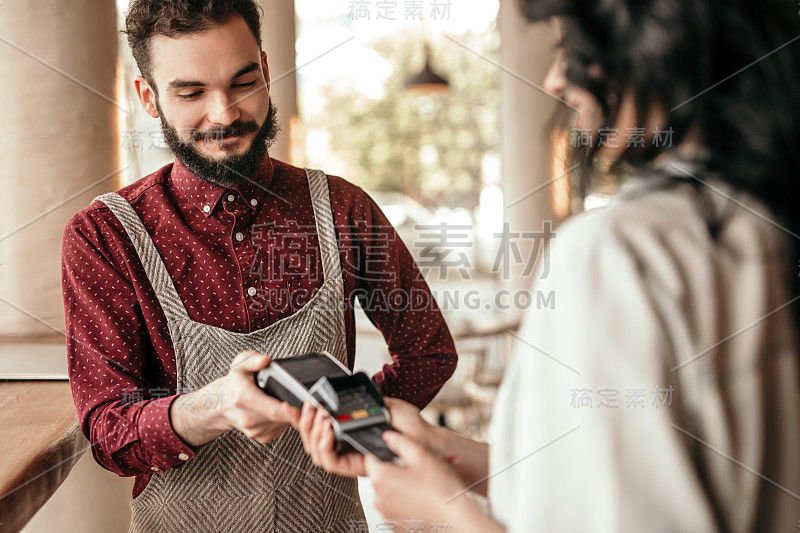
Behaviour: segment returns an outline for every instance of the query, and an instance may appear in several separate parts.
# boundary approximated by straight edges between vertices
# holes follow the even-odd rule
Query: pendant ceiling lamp
[[[447,79],[435,72],[431,66],[430,55],[430,48],[427,44],[425,47],[425,63],[423,69],[406,80],[404,87],[408,90],[427,94],[447,91],[449,87],[449,83]]]

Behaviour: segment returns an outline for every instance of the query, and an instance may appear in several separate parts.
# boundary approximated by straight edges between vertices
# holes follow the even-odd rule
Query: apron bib
[[[131,502],[132,514],[131,532],[273,532],[350,531],[353,525],[365,522],[356,480],[328,473],[313,465],[304,450],[298,433],[291,427],[270,443],[263,445],[232,429],[202,447],[193,459],[166,472],[153,474],[144,490]],[[247,333],[237,333],[191,320],[160,255],[138,216],[128,202],[116,193],[109,193],[98,197],[121,222],[134,246],[165,315],[175,352],[177,371],[177,390],[183,391],[195,390],[227,374],[233,357],[244,349],[263,352],[277,359],[327,350],[346,366],[347,361],[343,307],[345,302],[341,268],[326,176],[322,171],[306,170],[322,258],[324,281],[316,294],[301,309],[263,329]]]

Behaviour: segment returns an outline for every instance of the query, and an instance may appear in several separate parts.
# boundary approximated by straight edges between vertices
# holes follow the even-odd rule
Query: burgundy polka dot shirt
[[[144,488],[151,472],[167,470],[193,457],[195,451],[180,440],[171,427],[168,410],[177,392],[175,358],[164,315],[123,226],[103,203],[95,202],[72,218],[63,234],[62,275],[71,386],[83,432],[91,440],[94,457],[104,467],[122,476],[137,475],[134,496]],[[252,332],[291,315],[314,295],[324,279],[310,196],[304,170],[268,158],[250,183],[225,190],[194,177],[179,160],[119,191],[138,213],[159,251],[192,320],[239,332]],[[354,299],[358,299],[387,341],[393,361],[374,377],[387,395],[402,398],[421,407],[428,403],[455,369],[456,355],[451,335],[412,257],[373,200],[358,187],[334,176],[328,179],[347,299],[345,313],[347,354],[351,368],[355,357]]]

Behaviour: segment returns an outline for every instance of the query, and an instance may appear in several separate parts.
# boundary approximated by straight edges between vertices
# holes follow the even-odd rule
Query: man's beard
[[[188,170],[201,179],[224,188],[230,188],[249,180],[260,167],[279,131],[276,115],[277,111],[270,98],[268,115],[260,129],[255,121],[244,122],[238,120],[225,127],[211,129],[203,131],[186,131],[188,139],[181,139],[176,129],[167,122],[158,104],[163,136],[166,143],[174,154]],[[248,151],[240,155],[235,154],[216,160],[202,155],[197,151],[195,144],[202,141],[223,143],[226,138],[235,135],[242,135],[256,132]]]

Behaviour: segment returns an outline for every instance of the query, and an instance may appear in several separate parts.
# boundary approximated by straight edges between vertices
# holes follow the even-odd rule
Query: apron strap
[[[130,204],[117,193],[111,192],[94,198],[105,204],[120,221],[132,242],[159,302],[169,322],[175,319],[185,319],[189,316],[164,263],[162,258],[140,218]],[[342,278],[340,257],[331,206],[327,175],[319,170],[306,169],[319,244],[325,280],[335,280],[340,282]]]
[[[324,280],[342,280],[341,263],[337,239],[333,217],[327,177],[325,173],[319,170],[306,169],[313,208],[314,212],[323,268]]]
[[[94,198],[106,205],[122,224],[130,239],[139,257],[146,275],[150,282],[157,298],[170,324],[176,319],[189,317],[188,313],[177,291],[160,254],[138,215],[128,201],[115,192],[110,192]]]

